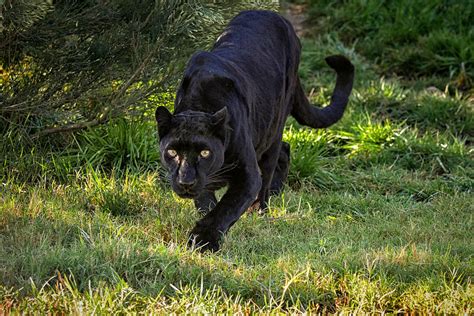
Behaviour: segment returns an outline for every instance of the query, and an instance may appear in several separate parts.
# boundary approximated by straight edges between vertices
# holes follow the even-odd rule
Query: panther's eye
[[[210,151],[208,150],[203,150],[200,152],[200,156],[203,158],[208,158],[210,155]]]
[[[168,149],[166,152],[169,157],[174,158],[177,156],[177,151],[172,149]]]

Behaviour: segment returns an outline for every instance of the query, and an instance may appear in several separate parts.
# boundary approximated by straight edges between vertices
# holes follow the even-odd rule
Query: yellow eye
[[[170,149],[169,148],[166,152],[168,155],[169,156],[172,158],[174,158],[178,155],[177,154],[176,150]]]
[[[200,152],[200,156],[203,158],[208,158],[210,155],[210,151],[208,150],[203,150]]]

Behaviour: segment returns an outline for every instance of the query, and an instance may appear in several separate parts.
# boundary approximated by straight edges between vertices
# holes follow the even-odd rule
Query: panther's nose
[[[181,187],[188,190],[190,189],[196,184],[197,180],[196,175],[196,171],[194,167],[190,165],[186,159],[183,159],[180,166],[178,173],[177,182]]]
[[[196,178],[192,178],[180,177],[178,179],[179,186],[180,185],[184,187],[191,187],[196,184]]]

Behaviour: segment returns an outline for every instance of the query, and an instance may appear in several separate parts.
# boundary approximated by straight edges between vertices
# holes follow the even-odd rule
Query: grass
[[[420,76],[427,76],[440,79],[445,84],[450,83],[461,89],[468,90],[472,89],[472,79],[474,75],[474,33],[473,29],[474,11],[474,5],[468,1],[461,1],[453,2],[442,0],[429,1],[423,0],[410,1],[404,0],[383,2],[374,0],[355,0],[347,1],[327,0],[323,1],[309,0],[309,15],[310,23],[314,28],[314,32],[318,34],[333,33],[344,42],[354,46],[359,53],[374,62],[384,73],[401,75],[407,80],[416,79]]]
[[[188,233],[199,216],[190,201],[178,198],[168,186],[158,160],[155,127],[151,112],[140,119],[124,119],[70,136],[62,136],[29,144],[25,135],[13,130],[2,134],[0,167],[0,313],[70,313],[74,314],[145,313],[298,313],[305,312],[378,313],[382,312],[472,314],[474,310],[474,251],[473,224],[474,198],[473,121],[472,94],[463,88],[449,85],[451,78],[448,73],[422,73],[419,62],[405,68],[417,73],[416,81],[402,72],[395,74],[367,52],[371,41],[379,40],[371,27],[372,6],[362,9],[353,0],[349,5],[331,9],[334,13],[315,26],[334,28],[330,34],[303,39],[303,58],[300,72],[312,101],[327,105],[335,77],[323,61],[323,56],[343,52],[354,61],[358,72],[355,90],[344,119],[328,130],[313,130],[299,125],[290,118],[283,138],[292,145],[292,160],[288,184],[283,194],[272,198],[267,214],[246,213],[225,238],[222,250],[214,255],[191,252],[185,246]],[[419,19],[441,32],[455,28],[456,20],[440,25],[441,15],[427,9]],[[357,44],[341,36],[348,26],[358,30]],[[149,102],[172,105],[172,97],[164,93]],[[361,17],[351,24],[342,18],[357,9]],[[448,86],[431,89],[434,81]],[[397,55],[390,42],[382,44]],[[396,57],[405,58],[402,48]]]

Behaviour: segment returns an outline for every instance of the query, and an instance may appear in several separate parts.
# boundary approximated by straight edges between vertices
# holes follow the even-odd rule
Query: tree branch
[[[96,126],[102,123],[100,120],[96,119],[90,121],[71,124],[70,124],[63,126],[48,128],[36,133],[31,136],[32,139],[37,139],[37,138],[56,133],[63,132],[71,132],[84,129],[90,127]]]
[[[97,118],[89,121],[82,122],[69,124],[62,126],[47,128],[36,133],[31,136],[32,139],[37,139],[37,138],[56,133],[65,132],[71,132],[87,128],[92,127],[105,123],[109,119],[109,115],[111,108],[107,107],[103,113]]]

